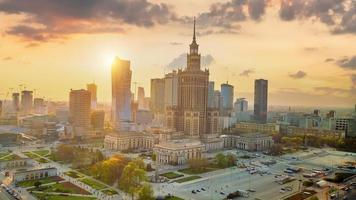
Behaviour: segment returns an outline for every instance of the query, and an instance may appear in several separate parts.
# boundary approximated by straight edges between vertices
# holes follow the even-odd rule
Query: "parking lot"
[[[246,155],[252,156],[252,158],[246,159],[238,158],[238,162],[242,162],[247,168],[254,169],[252,174],[244,168],[238,168],[236,167],[212,172],[204,174],[199,174],[203,178],[183,183],[168,183],[158,184],[154,186],[156,193],[161,194],[166,194],[170,193],[185,199],[205,200],[206,199],[224,199],[228,194],[238,190],[248,195],[245,199],[282,199],[285,197],[297,192],[303,188],[302,182],[308,179],[302,176],[306,172],[311,172],[317,169],[329,168],[332,169],[341,164],[347,161],[356,161],[355,155],[347,155],[343,152],[316,149],[307,152],[303,151],[280,157],[274,157],[253,153],[233,150],[225,151],[225,153],[230,152],[237,154],[237,156]],[[291,176],[296,180],[280,185],[277,181],[276,175]],[[286,169],[290,167],[298,167],[303,168],[303,172],[295,173],[285,173]],[[277,161],[274,165],[267,166],[260,164],[272,160]]]

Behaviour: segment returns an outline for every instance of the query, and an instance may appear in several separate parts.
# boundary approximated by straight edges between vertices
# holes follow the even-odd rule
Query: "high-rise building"
[[[15,112],[18,112],[20,108],[20,94],[18,93],[13,93],[12,96],[12,102],[13,108]]]
[[[234,108],[235,112],[246,112],[248,109],[248,101],[244,98],[240,98],[236,99],[236,100],[234,104]]]
[[[218,109],[220,112],[220,110],[222,107],[222,99],[221,92],[219,90],[215,90],[214,92],[213,103],[213,107],[214,109]]]
[[[147,107],[145,107],[145,92],[143,87],[138,87],[137,101],[138,103],[138,110],[147,110]]]
[[[195,31],[195,20],[194,23],[194,29],[193,40],[190,46],[190,51],[187,55],[187,68],[183,70],[179,69],[178,72],[178,103],[176,108],[166,112],[167,121],[174,121],[174,127],[177,131],[181,131],[190,136],[201,136],[206,133],[207,127],[207,116],[208,86],[209,70],[201,70],[201,56],[198,51],[199,46],[196,42]]]
[[[154,79],[151,79],[151,93],[150,98],[151,96],[150,102],[150,108],[152,112],[157,113],[164,113],[165,109],[165,86],[165,82],[164,78],[158,78]]]
[[[168,107],[170,107],[177,106],[178,102],[178,75],[176,71],[174,69],[174,71],[165,75],[165,87],[164,85],[165,93],[164,91],[165,99],[164,97],[165,103],[165,108]]]
[[[120,123],[128,122],[132,120],[131,113],[131,80],[132,72],[130,68],[130,61],[116,58],[112,66],[112,120],[116,129],[120,129]]]
[[[214,85],[215,85],[214,81],[209,81],[208,86],[208,108],[214,108]]]
[[[95,110],[97,105],[97,85],[94,83],[90,83],[92,84],[87,84],[87,92],[88,90],[91,94],[91,109]]]
[[[232,111],[233,107],[234,91],[234,87],[231,85],[227,83],[223,83],[225,84],[221,84],[221,89],[222,103],[222,108],[223,112],[222,113],[223,115],[227,115]]]
[[[34,112],[37,114],[43,114],[45,109],[44,99],[42,98],[34,98]]]
[[[69,100],[69,114],[70,122],[74,128],[81,128],[84,130],[88,130],[90,126],[90,121],[91,111],[90,106],[91,108],[91,94],[89,91],[82,89],[78,90],[72,90],[70,91]]]
[[[32,110],[33,102],[33,91],[31,91],[25,90],[21,92],[21,110],[23,114],[31,114]]]
[[[2,116],[3,107],[3,103],[0,99],[0,116]]]
[[[266,123],[267,121],[267,112],[268,88],[268,80],[260,79],[256,79],[258,80],[255,80],[254,102],[254,118],[257,122],[262,123]]]
[[[101,110],[96,110],[91,113],[91,125],[94,130],[103,130],[104,128],[104,122],[105,116],[105,112]]]

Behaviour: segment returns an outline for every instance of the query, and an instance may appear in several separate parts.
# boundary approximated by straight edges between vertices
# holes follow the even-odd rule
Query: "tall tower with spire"
[[[201,56],[198,51],[199,46],[196,41],[196,34],[195,17],[194,19],[193,36],[193,40],[191,44],[190,45],[190,51],[188,55],[187,56],[187,70],[195,71],[200,70],[200,66]]]
[[[172,118],[167,120],[175,122],[174,129],[183,132],[187,135],[193,137],[200,137],[207,133],[207,106],[208,92],[209,70],[201,70],[201,56],[198,51],[199,46],[196,41],[195,19],[194,18],[193,36],[193,40],[190,46],[190,50],[187,56],[187,66],[183,71],[182,69],[178,70],[178,102],[177,107],[174,111],[170,112]],[[175,113],[176,117],[173,117],[173,113]]]

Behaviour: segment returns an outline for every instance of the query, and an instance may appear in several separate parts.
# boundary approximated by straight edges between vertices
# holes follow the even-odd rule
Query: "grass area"
[[[77,194],[90,195],[91,193],[69,182],[61,182],[63,183],[52,184],[54,185],[43,186],[36,188],[30,189],[30,191],[36,191],[49,192],[68,193],[73,194]]]
[[[25,155],[30,158],[36,160],[37,162],[44,163],[48,163],[48,161],[46,159],[42,158],[35,154],[31,152],[23,152],[24,154]]]
[[[106,194],[107,195],[111,195],[109,196],[114,195],[118,194],[115,190],[111,189],[107,189],[100,191]]]
[[[106,186],[92,179],[86,178],[81,180],[80,181],[93,188],[99,190],[106,188]]]
[[[71,177],[74,178],[83,178],[84,176],[74,171],[70,171],[63,173],[66,174],[66,175]]]
[[[181,198],[176,196],[167,196],[166,195],[165,200],[185,200]]]
[[[21,157],[16,154],[10,154],[12,155],[8,155],[1,158],[0,161],[8,161],[17,160],[21,158]]]
[[[93,197],[83,197],[76,196],[56,195],[46,194],[38,193],[33,193],[33,194],[37,199],[42,200],[69,200],[67,199],[74,200],[94,200],[97,198]]]
[[[193,180],[201,178],[200,176],[191,176],[187,177],[175,180],[174,182],[181,183]]]
[[[53,177],[48,177],[36,180],[32,180],[22,181],[17,183],[18,186],[26,188],[27,187],[31,187],[35,185],[33,184],[37,181],[39,181],[43,184],[46,184],[55,182],[63,180],[63,179],[57,176]]]
[[[36,150],[38,151],[33,151],[33,153],[35,153],[41,156],[45,156],[49,154],[51,152],[48,150]]]
[[[79,169],[76,170],[88,176],[92,176],[91,172],[90,171],[89,167],[83,167]]]
[[[221,169],[224,169],[224,167],[221,167],[215,164],[211,163],[210,165],[205,168],[199,170],[191,169],[193,168],[188,168],[177,170],[180,172],[191,175],[200,174],[209,172],[214,171]]]
[[[175,173],[173,172],[169,172],[165,173],[159,175],[165,177],[169,179],[173,179],[181,177],[185,176],[184,175]]]
[[[11,153],[6,153],[8,152],[4,153],[6,152],[2,153],[4,152],[0,153],[0,158],[1,158],[10,154]]]

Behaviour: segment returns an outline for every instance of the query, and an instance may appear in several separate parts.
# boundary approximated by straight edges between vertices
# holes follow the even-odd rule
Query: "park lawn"
[[[63,183],[58,183],[51,185],[46,186],[42,186],[39,188],[34,188],[30,189],[30,191],[34,191],[51,192],[65,193],[78,194],[87,195],[91,195],[91,193],[69,182],[61,182]]]
[[[191,176],[187,177],[175,180],[174,182],[181,183],[193,180],[201,178],[200,176]]]
[[[4,157],[10,154],[11,153],[6,153],[8,152],[4,153],[0,153],[0,160],[3,156]]]
[[[40,200],[44,199],[49,200],[69,200],[67,199],[74,200],[94,200],[97,198],[93,197],[90,197],[76,196],[54,195],[50,194],[36,193],[32,193],[36,198]]]
[[[10,154],[12,155],[8,155],[6,156],[1,158],[0,161],[8,161],[17,160],[21,158],[21,157],[16,154]]]
[[[88,176],[92,176],[92,175],[90,171],[89,167],[84,167],[76,170],[79,171],[79,172],[84,174]]]
[[[37,162],[44,163],[48,163],[48,161],[46,159],[42,158],[35,154],[31,152],[23,152],[26,156],[37,161]]]
[[[87,178],[80,180],[80,181],[93,188],[97,190],[100,190],[106,188],[106,186],[94,180],[89,178]]]
[[[46,184],[56,182],[63,180],[63,179],[57,176],[53,176],[55,177],[48,177],[36,180],[30,180],[18,182],[17,185],[24,188],[31,187],[35,185],[33,184],[37,181],[39,181],[43,184],[41,185]]]
[[[71,177],[74,178],[83,178],[84,176],[74,171],[70,171],[63,173],[66,174],[66,175]]]
[[[114,195],[118,194],[117,191],[116,191],[112,189],[107,189],[100,191],[106,194],[107,195],[111,195],[109,196]]]
[[[181,198],[176,196],[167,196],[166,195],[165,200],[185,200]]]
[[[210,163],[207,167],[200,170],[195,170],[191,168],[187,168],[178,170],[180,172],[191,175],[199,174],[215,171],[221,169],[228,168],[226,167],[221,167],[214,163]]]
[[[169,179],[173,179],[181,177],[185,176],[184,175],[175,173],[176,172],[169,172],[165,173],[159,175],[165,177]]]
[[[32,152],[41,156],[45,156],[49,154],[51,152],[48,150],[36,150],[38,151],[34,151]]]

